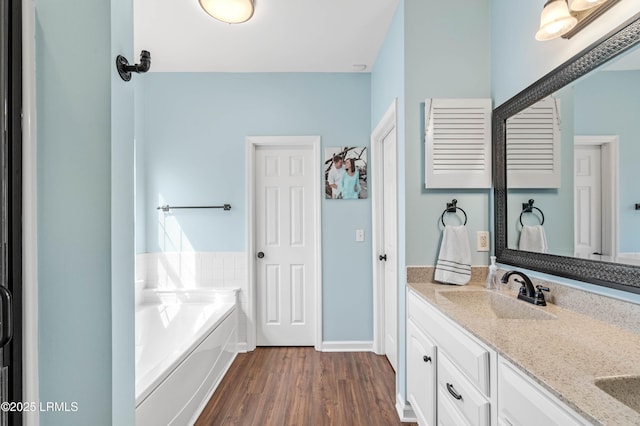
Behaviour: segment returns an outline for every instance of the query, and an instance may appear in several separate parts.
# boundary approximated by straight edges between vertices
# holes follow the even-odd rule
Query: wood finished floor
[[[282,425],[311,426],[327,425],[348,426],[385,426],[407,424],[399,422],[395,408],[395,375],[386,357],[367,352],[357,353],[340,353],[318,352],[308,347],[266,348],[259,347],[253,352],[239,354],[198,419],[196,426],[238,425],[245,426],[278,426]]]

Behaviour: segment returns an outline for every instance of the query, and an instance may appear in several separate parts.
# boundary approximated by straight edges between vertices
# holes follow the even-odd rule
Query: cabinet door
[[[436,386],[436,347],[416,326],[410,319],[407,323],[407,383],[408,399],[412,406],[420,425],[435,426],[436,402],[435,398]]]
[[[498,364],[498,424],[512,426],[537,426],[541,425],[552,426],[571,426],[584,425],[589,423],[580,420],[577,414],[572,413],[570,409],[552,395],[533,382],[505,360],[501,358]]]

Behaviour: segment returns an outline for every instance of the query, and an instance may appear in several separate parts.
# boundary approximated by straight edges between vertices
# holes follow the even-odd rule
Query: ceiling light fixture
[[[554,39],[565,34],[577,25],[577,18],[571,15],[566,0],[550,0],[545,3],[541,16],[540,27],[535,36],[536,40],[541,41]]]
[[[236,24],[246,22],[253,16],[254,10],[254,0],[198,0],[201,6],[207,14],[220,21],[231,24]]]

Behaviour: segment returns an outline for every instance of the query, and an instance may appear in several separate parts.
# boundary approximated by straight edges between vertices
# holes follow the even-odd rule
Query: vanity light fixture
[[[253,16],[254,10],[254,0],[199,0],[200,5],[207,14],[220,21],[231,24],[236,24],[246,22]]]
[[[569,0],[569,7],[571,11],[581,11],[593,8],[606,2],[606,0]]]
[[[571,15],[566,0],[550,0],[545,3],[541,16],[540,27],[535,36],[536,40],[541,41],[554,39],[565,34],[575,27],[578,21],[577,18]]]
[[[535,36],[536,40],[542,41],[554,39],[558,37],[569,39],[601,15],[607,10],[621,0],[548,0],[545,4],[541,16],[541,20],[540,27]]]

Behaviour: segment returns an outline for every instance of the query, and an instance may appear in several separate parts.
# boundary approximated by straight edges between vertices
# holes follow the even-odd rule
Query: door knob
[[[387,255],[385,254],[383,255],[379,255],[379,260],[382,261],[387,261]]]
[[[260,252],[257,253],[257,257],[260,259],[264,258],[264,253],[260,251]]]

